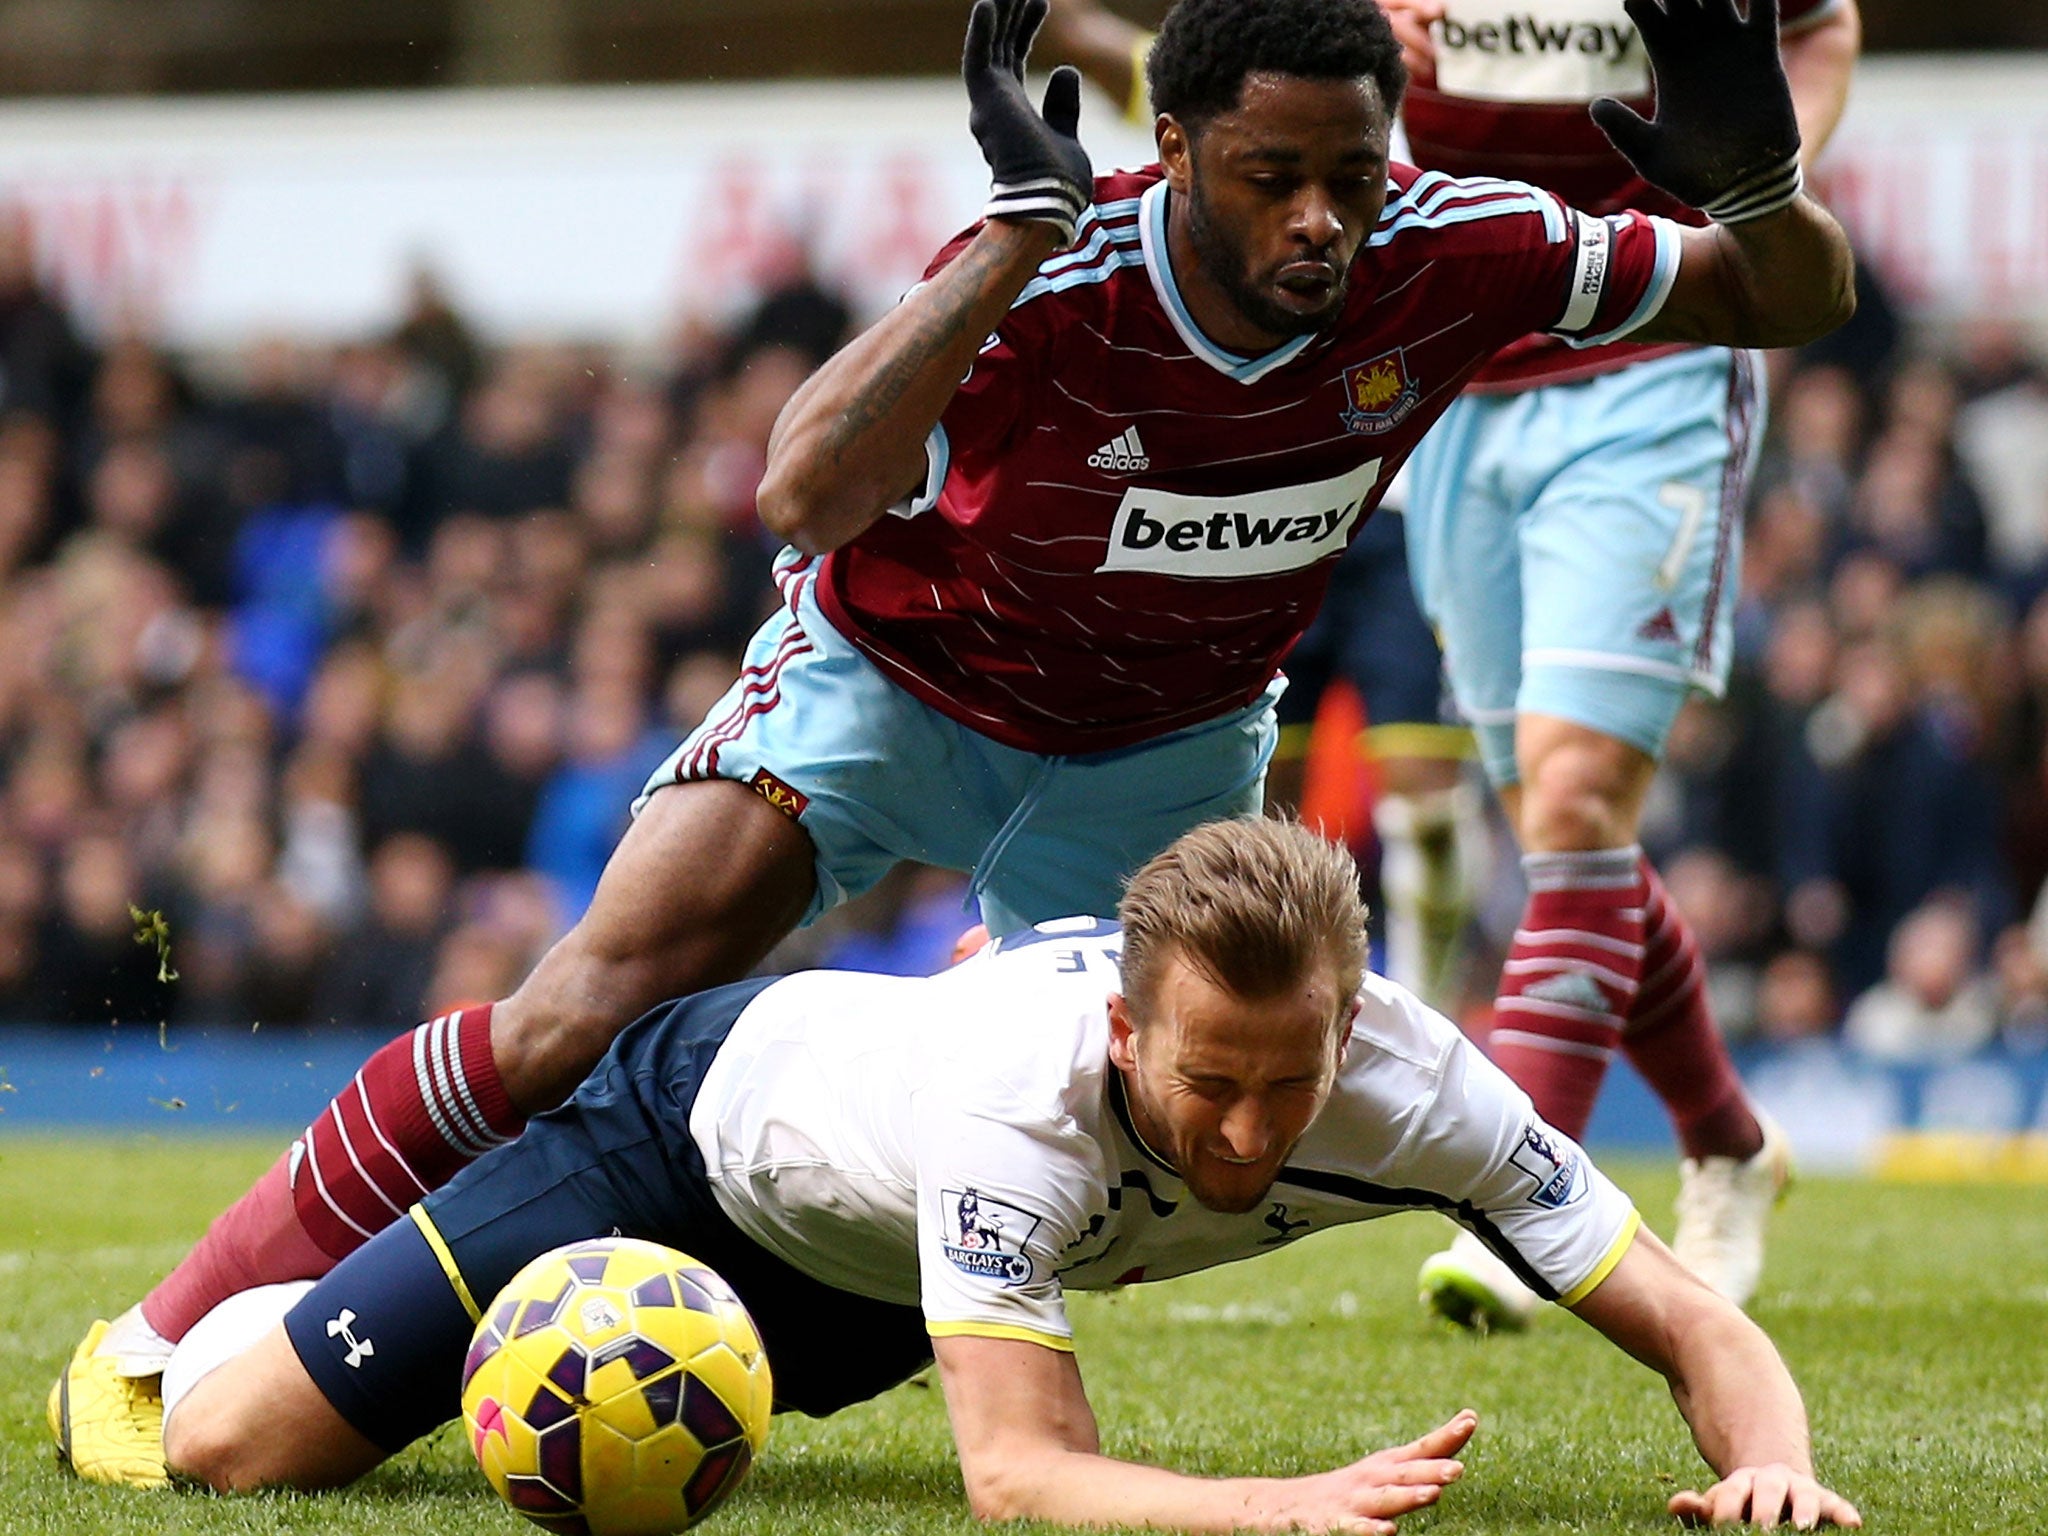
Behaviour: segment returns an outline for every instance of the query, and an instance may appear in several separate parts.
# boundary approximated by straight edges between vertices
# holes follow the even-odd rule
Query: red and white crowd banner
[[[44,269],[97,330],[134,326],[177,342],[215,348],[276,332],[346,338],[390,325],[415,267],[431,266],[471,317],[494,336],[560,336],[652,345],[683,316],[730,314],[787,269],[797,248],[871,314],[892,303],[951,235],[978,215],[988,184],[955,81],[422,93],[301,98],[16,104],[0,107],[0,205],[27,209]],[[1148,143],[1094,101],[1087,132],[1102,164],[1144,159]]]
[[[1817,189],[1850,228],[1862,252],[1906,307],[1936,320],[2006,316],[2048,325],[2048,57],[1979,55],[1934,59],[1876,58],[1861,65],[1847,116],[1818,170]]]
[[[730,315],[789,267],[796,249],[872,314],[892,302],[946,238],[977,215],[987,183],[957,82],[925,81],[418,93],[287,98],[58,102],[0,105],[0,204],[27,210],[44,270],[99,331],[134,326],[178,343],[221,348],[277,332],[346,339],[386,327],[399,312],[411,271],[426,264],[490,335],[580,337],[652,347],[685,315]],[[1938,317],[2007,314],[2048,322],[2048,58],[1870,60],[1819,182],[1907,304]],[[1101,168],[1149,159],[1150,139],[1091,97],[1083,133]]]

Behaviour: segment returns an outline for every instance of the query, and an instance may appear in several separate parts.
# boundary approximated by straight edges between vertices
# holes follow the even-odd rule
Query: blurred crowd
[[[1979,325],[1945,337],[1940,351],[1903,344],[1880,323],[1817,356],[1776,360],[1773,419],[1749,505],[1733,678],[1724,703],[1690,705],[1675,736],[1646,837],[1701,937],[1725,1027],[1782,1041],[1839,1032],[1860,1050],[1897,1061],[1955,1058],[2000,1040],[2017,1051],[2048,1048],[2048,612],[2048,374],[2011,327]]]
[[[659,364],[630,366],[599,348],[483,345],[426,273],[389,333],[333,348],[275,339],[200,367],[134,335],[90,344],[36,275],[25,223],[0,211],[0,1021],[401,1025],[455,1003],[502,995],[586,903],[644,777],[726,688],[773,591],[753,500],[771,424],[794,387],[847,333],[847,309],[793,270],[752,313],[724,329],[686,328]],[[1783,1040],[1835,1033],[1902,1060],[2048,1041],[2048,374],[2010,330],[1984,326],[1921,350],[1866,322],[1848,346],[1775,364],[1773,423],[1753,487],[1729,697],[1688,707],[1655,795],[1645,838],[1699,932],[1729,1031]],[[788,957],[899,968],[941,963],[963,918],[958,881],[914,869]],[[168,958],[145,930],[162,914]]]
[[[270,340],[201,373],[138,336],[91,347],[35,275],[25,222],[0,212],[0,1020],[407,1023],[433,1008],[503,994],[586,903],[642,781],[733,680],[741,647],[773,594],[753,501],[770,426],[789,393],[846,333],[846,308],[793,275],[735,327],[686,330],[663,363],[633,372],[602,351],[564,347],[484,348],[426,275],[390,333],[332,349]],[[169,966],[136,934],[154,911],[169,929]]]

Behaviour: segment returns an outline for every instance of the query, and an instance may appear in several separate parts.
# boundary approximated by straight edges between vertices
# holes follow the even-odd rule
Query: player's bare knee
[[[166,1466],[173,1477],[223,1493],[247,1492],[274,1482],[262,1476],[261,1428],[229,1405],[213,1403],[195,1395],[170,1416],[164,1424],[164,1447]]]
[[[1600,742],[1563,744],[1522,765],[1519,804],[1519,828],[1525,848],[1530,851],[1578,851],[1624,846],[1633,840],[1640,795],[1634,761],[1620,743]]]
[[[1533,852],[1571,852],[1623,846],[1632,840],[1633,832],[1614,800],[1588,785],[1566,779],[1555,779],[1524,787],[1520,826],[1526,850]]]

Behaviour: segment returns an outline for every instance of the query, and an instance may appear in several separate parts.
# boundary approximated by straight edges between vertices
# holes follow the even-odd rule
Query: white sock
[[[1374,821],[1381,848],[1380,885],[1385,908],[1388,976],[1433,1006],[1449,1004],[1463,930],[1483,876],[1486,838],[1477,791],[1469,783],[1418,795],[1386,794],[1375,804]]]
[[[200,1318],[176,1345],[164,1367],[161,1391],[166,1424],[182,1399],[211,1372],[250,1349],[312,1288],[314,1281],[302,1280],[255,1287],[229,1296]]]
[[[129,1308],[112,1322],[96,1350],[97,1355],[115,1357],[115,1370],[125,1377],[144,1378],[160,1374],[174,1349],[173,1344],[156,1332],[143,1315],[139,1304]]]

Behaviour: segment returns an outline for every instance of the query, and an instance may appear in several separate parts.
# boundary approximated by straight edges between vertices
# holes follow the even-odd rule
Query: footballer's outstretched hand
[[[1746,19],[1737,9],[1737,0],[1626,0],[1625,9],[1636,25],[1656,76],[1655,118],[1649,121],[1615,98],[1604,97],[1591,104],[1592,118],[1647,180],[1726,225],[1762,217],[1792,202],[1801,189],[1800,134],[1791,93],[1779,51],[1777,0],[1749,0]]]
[[[1766,1528],[1784,1526],[1803,1531],[1826,1525],[1859,1529],[1864,1522],[1852,1503],[1818,1483],[1816,1479],[1782,1464],[1738,1469],[1704,1492],[1684,1491],[1670,1498],[1667,1510],[1687,1526],[1747,1525]]]
[[[1080,73],[1068,65],[1053,71],[1041,109],[1034,108],[1024,90],[1023,73],[1031,43],[1046,15],[1047,0],[977,0],[970,15],[963,60],[963,75],[970,101],[970,127],[991,170],[994,184],[984,218],[1048,224],[1059,231],[1062,246],[1072,243],[1079,217],[1093,199],[1093,172],[1089,156],[1079,140]]]
[[[1272,1485],[1280,1494],[1276,1507],[1260,1511],[1247,1523],[1259,1529],[1357,1533],[1361,1536],[1396,1536],[1398,1519],[1436,1503],[1444,1488],[1462,1476],[1463,1464],[1455,1459],[1471,1439],[1479,1423],[1475,1412],[1467,1408],[1414,1442],[1375,1453],[1335,1471],[1282,1481]]]

